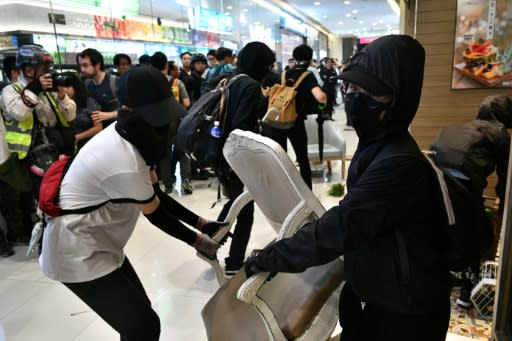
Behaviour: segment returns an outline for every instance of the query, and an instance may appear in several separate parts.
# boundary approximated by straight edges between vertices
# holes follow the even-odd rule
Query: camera
[[[67,77],[55,71],[54,70],[51,74],[53,83],[55,89],[57,86],[61,86],[64,85],[65,82]]]

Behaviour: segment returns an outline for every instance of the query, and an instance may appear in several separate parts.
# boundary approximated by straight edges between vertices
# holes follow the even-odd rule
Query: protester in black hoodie
[[[386,340],[445,341],[450,315],[450,291],[449,272],[443,264],[439,243],[440,229],[443,213],[437,190],[439,186],[430,165],[423,161],[423,155],[407,130],[417,110],[421,95],[425,56],[424,48],[410,36],[392,35],[377,39],[354,56],[340,78],[348,83],[345,98],[345,108],[360,139],[348,173],[348,193],[340,203],[326,212],[320,219],[306,225],[293,236],[279,241],[248,260],[245,267],[248,276],[260,271],[279,272],[301,272],[310,267],[327,263],[343,255],[346,281],[341,294],[339,310],[343,341],[379,341]]]
[[[230,87],[230,95],[227,109],[228,115],[224,126],[223,136],[228,136],[231,131],[238,129],[256,132],[257,128],[258,108],[262,98],[262,90],[260,83],[269,73],[275,61],[275,55],[268,46],[260,42],[250,42],[240,52],[238,56],[238,64],[234,75],[244,75],[234,81]],[[226,265],[225,270],[226,277],[230,277],[242,268],[254,218],[254,202],[250,201],[239,213],[232,239],[229,255],[225,260]],[[242,193],[244,185],[238,177],[230,168],[223,155],[216,170],[223,188],[224,194],[228,196],[229,200],[224,206],[218,218],[224,221],[230,208],[237,196]]]

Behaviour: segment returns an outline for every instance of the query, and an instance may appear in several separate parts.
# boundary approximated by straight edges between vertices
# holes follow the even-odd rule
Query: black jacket
[[[393,106],[388,111],[377,132],[360,140],[349,169],[348,180],[348,192],[339,205],[330,209],[318,220],[305,226],[292,237],[278,242],[263,251],[255,263],[263,269],[275,272],[300,272],[311,266],[324,264],[344,254],[346,282],[362,300],[382,307],[388,310],[406,314],[427,313],[448,302],[449,292],[448,272],[442,262],[439,246],[440,224],[443,213],[437,190],[438,184],[432,169],[424,159],[418,147],[407,129],[415,114],[420,98],[423,74],[424,52],[421,46],[408,37],[398,39],[382,37],[352,59],[351,65],[357,64],[387,82],[394,92]],[[396,44],[408,44],[407,53],[400,53],[403,49],[395,50]]]
[[[502,210],[504,204],[510,145],[510,136],[503,124],[495,120],[485,120],[477,119],[460,125],[452,126],[442,129],[433,142],[430,148],[436,152],[436,160],[445,167],[452,168],[460,171],[469,178],[474,191],[481,196],[487,184],[487,178],[495,169],[498,176],[498,182],[496,186],[496,193],[500,199],[500,207]]]

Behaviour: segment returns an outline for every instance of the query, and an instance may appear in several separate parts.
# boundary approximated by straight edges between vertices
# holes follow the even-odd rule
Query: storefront
[[[202,1],[199,7],[188,3],[169,4],[169,8],[147,8],[151,1],[135,0],[117,3],[109,0],[86,0],[64,1],[55,0],[52,8],[47,1],[34,1],[29,4],[11,3],[0,5],[0,31],[7,33],[0,39],[0,47],[13,46],[30,43],[40,43],[59,60],[57,51],[63,63],[75,63],[75,54],[86,48],[94,48],[102,52],[107,63],[111,63],[113,56],[117,53],[127,53],[134,61],[142,54],[152,54],[157,51],[163,51],[170,59],[175,59],[184,51],[205,53],[209,50],[222,46],[230,48],[237,52],[246,42],[259,41],[266,43],[271,49],[275,50],[278,61],[285,62],[290,58],[294,47],[305,42],[314,44],[315,58],[321,57],[327,49],[327,41],[315,30],[296,17],[263,0],[253,0],[249,2],[235,1],[229,5],[219,1]],[[54,15],[59,17],[54,26],[50,19]]]

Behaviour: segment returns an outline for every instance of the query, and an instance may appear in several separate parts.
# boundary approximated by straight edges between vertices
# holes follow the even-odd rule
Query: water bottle
[[[220,126],[220,122],[218,121],[214,121],[214,125],[213,126],[210,130],[210,135],[216,138],[220,138],[222,133],[221,127]]]

